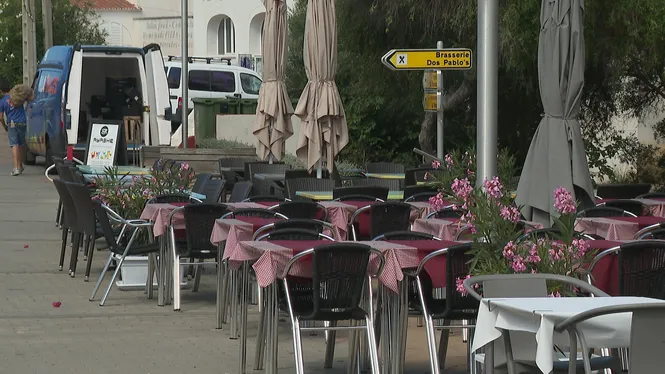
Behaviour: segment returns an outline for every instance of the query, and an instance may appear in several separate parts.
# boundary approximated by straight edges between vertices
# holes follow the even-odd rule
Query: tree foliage
[[[337,0],[339,40],[339,71],[337,81],[348,114],[352,143],[345,155],[355,160],[394,158],[416,146],[432,152],[435,140],[434,115],[424,115],[422,108],[422,74],[417,72],[392,72],[381,66],[380,57],[392,48],[433,48],[438,40],[443,40],[446,47],[467,47],[475,50],[477,43],[477,2],[461,0]],[[639,114],[656,110],[665,96],[665,51],[662,47],[665,36],[665,3],[661,0],[613,0],[585,0],[586,68],[582,120],[590,164],[606,175],[612,172],[605,160],[616,155],[628,160],[638,146],[636,138],[626,136],[611,126],[610,121],[617,114]],[[538,79],[537,54],[540,25],[540,1],[504,1],[500,3],[499,144],[514,151],[519,163],[525,157],[532,137],[541,119],[542,109]],[[467,73],[449,72],[444,73],[445,145],[447,149],[462,148],[475,143],[476,88],[475,69]],[[290,17],[289,86],[298,95],[306,80],[302,66],[302,49],[306,1],[300,0]]]
[[[71,0],[52,0],[53,30],[53,39],[54,45],[72,45],[76,43],[97,45],[104,44],[106,35],[104,31],[99,28],[98,17],[84,2],[79,2],[73,6]],[[3,36],[0,40],[0,77],[10,82],[16,83],[22,81],[22,17],[21,13],[23,0],[0,0],[0,29],[4,30]],[[30,12],[30,16],[36,18],[37,57],[39,61],[44,54],[41,1],[35,1],[36,9]]]

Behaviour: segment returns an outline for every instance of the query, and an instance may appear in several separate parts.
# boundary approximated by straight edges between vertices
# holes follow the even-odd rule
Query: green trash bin
[[[219,100],[200,98],[194,98],[192,100],[194,104],[195,136],[196,140],[215,138],[216,121],[216,117],[221,111],[221,107]]]
[[[258,99],[242,99],[244,100],[240,100],[240,106],[241,110],[240,114],[256,114],[257,107],[258,103]]]
[[[240,114],[240,100],[235,98],[230,97],[225,99],[220,99],[222,110],[221,114]]]

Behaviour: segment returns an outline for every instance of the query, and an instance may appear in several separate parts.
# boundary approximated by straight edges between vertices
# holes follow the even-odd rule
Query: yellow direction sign
[[[382,57],[383,64],[393,70],[469,70],[472,66],[472,52],[470,49],[460,48],[458,49],[428,49],[418,50],[412,49],[396,50],[392,50]]]
[[[426,71],[423,78],[423,89],[428,90],[437,90],[438,86],[438,75],[436,70],[432,70],[430,71]]]
[[[437,98],[437,93],[425,93],[424,96],[423,102],[424,110],[430,112],[436,112],[438,107]]]

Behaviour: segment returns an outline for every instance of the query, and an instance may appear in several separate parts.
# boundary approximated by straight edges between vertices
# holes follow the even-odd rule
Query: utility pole
[[[182,63],[181,70],[181,81],[182,113],[181,127],[182,131],[182,144],[183,148],[187,148],[188,144],[188,102],[189,98],[188,93],[188,83],[189,79],[188,68],[188,19],[188,0],[182,0],[181,17],[181,59]]]
[[[53,28],[52,5],[52,0],[42,0],[42,18],[44,34],[44,50],[46,51],[53,46]]]
[[[22,25],[23,47],[23,84],[31,85],[36,72],[36,33],[35,0],[22,0]]]

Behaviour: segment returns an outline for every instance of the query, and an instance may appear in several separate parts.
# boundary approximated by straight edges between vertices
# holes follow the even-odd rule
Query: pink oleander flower
[[[527,257],[525,261],[528,263],[536,264],[541,262],[541,258],[538,254],[537,249],[537,245],[533,243],[529,251],[529,255]]]
[[[517,208],[513,206],[507,207],[506,208],[505,206],[501,208],[500,214],[503,219],[511,222],[516,223],[520,221],[520,213]]]
[[[557,211],[562,214],[569,214],[577,212],[576,204],[570,192],[569,192],[563,187],[559,187],[554,191],[554,195],[555,201],[554,206]]]
[[[424,180],[429,180],[431,178],[431,174],[428,172],[426,172],[424,176]]]
[[[452,183],[451,188],[454,194],[459,198],[465,201],[469,198],[473,190],[473,188],[467,178],[460,180],[456,178]]]
[[[566,246],[560,243],[552,243],[552,248],[550,248],[548,252],[550,260],[551,261],[559,261],[564,258],[565,254],[564,251]]]
[[[471,169],[467,169],[467,177],[471,177],[475,175],[475,174]]]
[[[589,248],[589,243],[586,241],[582,239],[574,239],[571,247],[575,249],[574,257],[579,258],[583,258],[586,254]]]
[[[441,167],[441,162],[438,160],[433,160],[432,163],[432,168],[435,169],[440,169]]]
[[[527,267],[522,256],[520,255],[516,255],[512,260],[511,265],[511,267],[515,273],[521,273],[527,270]]]
[[[463,282],[467,279],[471,277],[471,275],[470,274],[463,278],[457,278],[456,281],[456,289],[462,296],[466,296],[468,293],[464,287]]]
[[[190,165],[188,163],[184,162],[181,164],[181,168],[182,170],[186,170],[190,169]]]
[[[555,291],[557,292],[553,292],[548,295],[550,297],[558,298],[562,296],[561,295],[559,291]]]
[[[512,240],[506,244],[506,245],[503,250],[503,255],[505,259],[512,260],[515,256],[515,252],[517,251],[517,247]]]
[[[487,194],[491,197],[495,199],[500,199],[503,195],[503,186],[500,181],[498,177],[495,177],[490,180],[485,180],[483,184],[483,188]]]
[[[429,202],[430,206],[435,210],[438,211],[444,208],[446,204],[445,200],[443,198],[443,193],[439,192],[437,195],[430,197]]]
[[[447,154],[444,159],[446,166],[447,169],[451,169],[454,165],[454,161],[451,155],[449,154]]]

